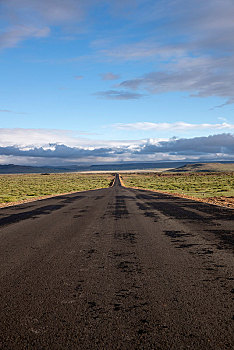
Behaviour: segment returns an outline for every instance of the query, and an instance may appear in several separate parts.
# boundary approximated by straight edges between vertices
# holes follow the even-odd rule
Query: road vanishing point
[[[234,295],[233,224],[233,210],[151,191],[122,187],[118,174],[113,187],[70,194],[1,209],[0,214],[0,349],[15,350],[81,350],[121,350],[180,350],[184,349],[201,350],[234,350],[234,335],[233,299]]]

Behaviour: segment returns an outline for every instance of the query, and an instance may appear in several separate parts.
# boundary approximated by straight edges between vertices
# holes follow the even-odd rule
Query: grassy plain
[[[113,175],[109,174],[89,174],[67,173],[61,174],[51,174],[47,175],[37,174],[24,174],[4,175],[0,175],[0,204],[16,202],[21,202],[33,199],[66,193],[108,187],[110,183],[113,179]]]
[[[150,173],[140,174],[122,174],[122,178],[125,186],[164,192],[174,194],[206,200],[209,199],[219,198],[223,201],[225,201],[223,198],[229,198],[226,201],[232,203],[234,196],[234,171],[229,173],[202,173],[170,174],[154,174]],[[231,204],[227,206],[232,206]]]
[[[223,163],[225,164],[219,163],[197,163],[193,164],[187,164],[183,166],[173,169],[167,170],[170,172],[215,172],[234,172],[234,163]]]

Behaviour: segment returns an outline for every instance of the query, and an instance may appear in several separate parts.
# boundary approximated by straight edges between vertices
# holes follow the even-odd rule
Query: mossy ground
[[[140,174],[122,174],[122,176],[124,183],[127,187],[135,187],[145,189],[164,191],[166,192],[182,194],[198,198],[221,197],[230,197],[234,196],[234,172],[228,173],[200,173],[178,174],[154,174],[150,173]]]
[[[112,179],[113,181],[113,175],[109,174],[89,174],[67,173],[62,174],[51,174],[47,175],[37,174],[28,174],[6,175],[0,175],[0,203],[6,203],[28,201],[26,200],[32,199],[65,193],[90,190],[100,188],[108,187]]]

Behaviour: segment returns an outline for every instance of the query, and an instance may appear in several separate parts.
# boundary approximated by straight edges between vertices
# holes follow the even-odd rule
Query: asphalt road
[[[234,348],[233,328],[234,267],[233,250],[233,210],[152,192],[121,187],[117,176],[116,184],[111,188],[77,193],[6,208],[0,209],[0,349],[12,350],[17,349],[49,350],[66,349],[124,349],[165,349],[169,350],[196,349],[229,350]]]

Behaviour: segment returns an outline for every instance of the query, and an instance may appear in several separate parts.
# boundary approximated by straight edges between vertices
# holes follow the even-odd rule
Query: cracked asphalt
[[[233,210],[153,192],[122,187],[117,174],[115,184],[112,188],[77,193],[0,209],[0,349],[56,350],[63,349],[106,349],[130,349],[170,350],[195,349],[229,350],[234,348],[234,320],[233,299],[234,295],[233,222]]]

